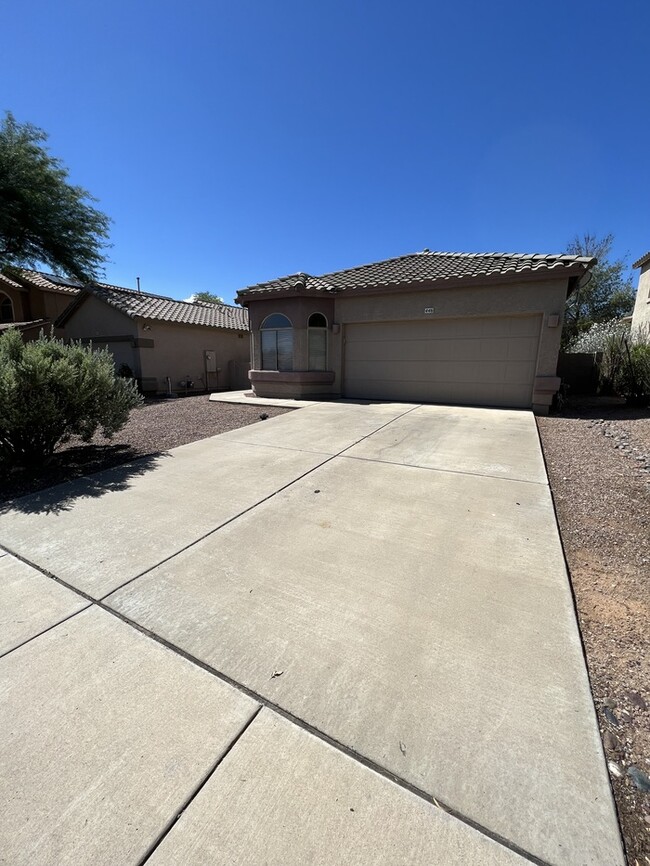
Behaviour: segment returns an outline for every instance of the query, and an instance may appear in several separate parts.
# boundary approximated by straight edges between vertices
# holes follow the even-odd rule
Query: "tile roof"
[[[248,330],[248,311],[242,308],[223,304],[212,304],[200,301],[194,302],[176,300],[166,297],[101,283],[93,283],[87,285],[74,307],[83,302],[90,293],[129,317],[243,331]],[[63,324],[73,312],[73,307],[69,307],[56,322]]]
[[[357,267],[334,272],[315,277],[308,274],[300,273],[253,285],[239,291],[237,295],[245,300],[252,295],[291,291],[338,292],[354,288],[371,288],[412,283],[427,283],[440,280],[472,279],[476,281],[483,277],[491,276],[521,274],[534,271],[565,271],[576,266],[586,271],[597,262],[595,258],[563,254],[472,253],[434,252],[426,250]]]
[[[39,326],[52,325],[51,321],[47,319],[42,318],[34,320],[23,322],[0,323],[0,332],[8,330],[11,328],[15,328],[21,331]]]
[[[23,292],[27,291],[24,286],[15,281],[5,274],[0,273],[0,283],[7,285],[12,288]]]
[[[83,283],[73,278],[61,277],[52,274],[36,271],[24,269],[15,273],[29,283],[43,290],[56,292],[73,296],[77,295],[83,287]]]
[[[225,305],[217,305],[199,301],[194,302],[180,301],[162,296],[104,283],[94,282],[85,285],[73,278],[61,277],[52,274],[29,270],[20,270],[20,278],[30,285],[46,290],[65,294],[75,298],[81,303],[89,293],[94,295],[132,318],[138,317],[156,320],[238,330],[248,330],[248,311],[240,307]],[[63,323],[79,304],[75,303],[65,310],[57,321]],[[2,273],[1,278],[21,289],[24,288]]]
[[[650,262],[650,250],[648,252],[635,261],[632,266],[634,269],[643,267],[646,263]]]

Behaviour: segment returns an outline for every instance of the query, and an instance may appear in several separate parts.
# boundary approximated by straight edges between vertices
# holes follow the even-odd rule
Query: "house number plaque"
[[[427,314],[433,314],[434,312],[434,308],[432,307],[425,307],[424,309],[424,313]]]

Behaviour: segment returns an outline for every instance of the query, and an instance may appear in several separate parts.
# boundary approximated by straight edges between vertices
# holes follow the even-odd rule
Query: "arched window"
[[[0,323],[9,323],[14,322],[14,314],[12,301],[10,297],[4,293],[0,293]]]
[[[308,367],[309,371],[323,371],[327,370],[327,319],[323,314],[315,313],[309,317],[308,324]]]
[[[293,331],[291,322],[287,317],[281,314],[272,314],[265,319],[260,327],[261,339],[261,352],[262,370],[293,371]]]

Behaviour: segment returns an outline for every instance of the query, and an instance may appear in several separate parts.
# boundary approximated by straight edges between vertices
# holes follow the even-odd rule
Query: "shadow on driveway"
[[[96,498],[108,493],[127,489],[132,478],[143,475],[160,465],[161,460],[170,455],[162,452],[141,456],[127,446],[114,446],[109,449],[92,446],[85,446],[82,463],[77,463],[70,459],[70,452],[66,452],[65,481],[61,477],[61,466],[51,465],[38,474],[25,472],[9,478],[7,486],[3,478],[3,489],[1,493],[0,515],[12,512],[54,514],[70,510],[76,500],[82,498]],[[7,498],[24,488],[36,491],[13,499]],[[105,469],[107,463],[120,463]]]

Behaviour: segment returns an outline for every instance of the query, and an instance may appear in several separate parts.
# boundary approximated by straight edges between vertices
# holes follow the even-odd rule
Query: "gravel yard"
[[[561,416],[537,419],[565,551],[575,595],[597,713],[626,846],[629,864],[650,864],[650,793],[644,789],[650,774],[650,421],[649,411],[606,405],[566,409]]]
[[[132,412],[129,422],[111,441],[97,435],[90,446],[75,439],[56,452],[50,464],[37,473],[15,471],[7,478],[0,479],[0,503],[76,477],[93,473],[136,458],[161,452],[171,448],[261,421],[260,415],[271,417],[293,410],[264,406],[249,406],[211,402],[206,395],[173,399],[149,400],[141,407]]]

